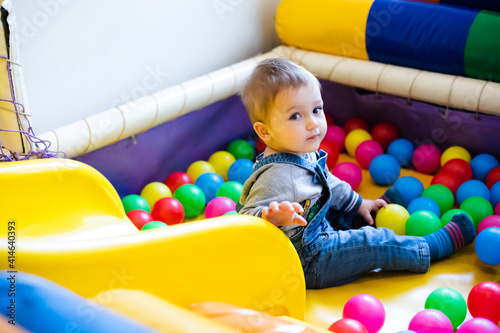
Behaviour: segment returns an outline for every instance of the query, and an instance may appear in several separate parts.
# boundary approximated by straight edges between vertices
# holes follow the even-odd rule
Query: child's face
[[[295,154],[303,157],[307,153],[318,151],[319,146],[325,135],[327,126],[325,116],[323,110],[323,103],[319,87],[311,84],[302,86],[298,88],[290,88],[281,90],[276,97],[274,105],[269,111],[265,126],[269,134],[267,142],[266,142],[269,147],[278,152],[283,152]]]

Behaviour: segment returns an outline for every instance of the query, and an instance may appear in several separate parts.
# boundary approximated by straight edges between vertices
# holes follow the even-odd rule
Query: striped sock
[[[431,260],[443,258],[452,254],[473,241],[476,235],[475,229],[471,220],[464,214],[458,214],[453,217],[451,221],[439,230],[423,237],[425,239],[429,246]]]

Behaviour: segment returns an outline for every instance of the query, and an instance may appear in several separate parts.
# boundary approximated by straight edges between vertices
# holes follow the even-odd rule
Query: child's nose
[[[308,130],[310,130],[314,129],[318,127],[318,121],[313,117],[309,117],[308,120],[307,126]]]

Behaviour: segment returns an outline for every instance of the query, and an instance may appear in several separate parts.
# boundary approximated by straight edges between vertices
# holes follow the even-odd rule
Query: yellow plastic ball
[[[214,168],[216,173],[220,175],[225,181],[228,181],[228,172],[229,168],[234,161],[235,163],[235,157],[230,153],[226,151],[218,151],[211,155],[208,161]]]
[[[460,146],[453,146],[448,148],[447,148],[443,153],[441,157],[441,166],[442,166],[448,161],[452,159],[460,159],[464,160],[469,163],[470,163],[471,159],[471,156],[469,152],[464,148]]]
[[[372,140],[372,137],[369,132],[366,131],[362,129],[355,129],[348,133],[345,139],[345,147],[349,155],[353,157],[355,156],[355,152],[358,145],[365,141],[370,140]]]
[[[186,173],[190,176],[193,181],[196,182],[196,179],[201,175],[205,173],[213,172],[215,173],[216,172],[214,168],[209,162],[205,161],[196,161],[189,166]]]
[[[382,227],[392,229],[396,234],[401,235],[406,235],[405,225],[406,227],[406,222],[410,216],[407,210],[402,206],[395,204],[388,204],[385,208],[381,208],[377,214],[375,219],[375,223],[377,227]]]
[[[152,210],[155,203],[160,199],[166,197],[171,197],[172,195],[171,191],[168,186],[163,183],[159,182],[153,182],[146,185],[142,190],[140,195],[149,203],[151,210]]]

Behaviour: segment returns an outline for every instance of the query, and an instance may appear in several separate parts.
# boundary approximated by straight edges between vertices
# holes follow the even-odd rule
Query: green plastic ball
[[[198,186],[191,184],[186,184],[181,186],[175,191],[174,196],[175,199],[179,200],[184,208],[185,216],[189,218],[195,217],[201,213],[205,207],[206,202],[206,198],[202,190]]]
[[[424,236],[432,233],[438,231],[441,227],[441,222],[437,215],[429,211],[420,210],[411,214],[406,223],[405,229],[407,235],[414,236]]]
[[[218,197],[223,196],[232,199],[236,204],[239,200],[243,189],[243,185],[241,183],[234,181],[229,181],[225,183],[217,190],[216,195]]]
[[[147,230],[154,229],[164,228],[168,226],[166,223],[159,221],[153,221],[144,225],[141,229],[141,231]]]
[[[122,198],[122,203],[125,210],[125,214],[132,210],[137,209],[143,210],[151,214],[151,210],[148,201],[139,195],[135,194],[131,194]]]
[[[466,316],[467,312],[467,305],[465,300],[463,296],[457,291],[453,289],[449,288],[440,288],[433,291],[427,298],[425,304],[425,309],[434,309],[443,312],[450,320],[452,324],[455,330],[464,320]]]
[[[493,208],[490,202],[484,198],[475,196],[467,199],[460,205],[460,209],[467,211],[472,217],[476,230],[477,230],[479,223],[486,217],[494,214]]]
[[[441,215],[442,215],[449,210],[453,208],[454,202],[454,196],[451,190],[447,187],[443,185],[439,184],[434,184],[425,189],[422,194],[422,197],[426,197],[431,199],[435,201],[439,206]]]
[[[452,210],[448,210],[441,218],[441,225],[444,226],[448,223],[450,222],[454,215],[460,214],[464,214],[471,220],[469,221],[473,221],[473,219],[471,215],[466,211],[462,209],[450,209]]]
[[[253,161],[255,156],[255,150],[251,144],[244,140],[236,140],[232,142],[231,142],[227,150],[230,153],[234,156],[236,160],[244,158]]]
[[[237,215],[237,212],[235,211],[230,211],[224,214],[222,215],[224,216]]]

